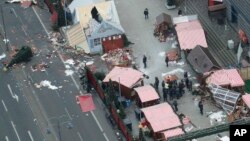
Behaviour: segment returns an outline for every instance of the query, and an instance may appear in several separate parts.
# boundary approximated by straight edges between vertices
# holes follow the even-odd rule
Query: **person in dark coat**
[[[161,83],[163,89],[165,86],[165,81],[163,79]]]
[[[185,71],[184,74],[184,75],[185,80],[188,76],[188,72]]]
[[[169,59],[168,56],[166,56],[165,61],[167,68],[168,66]]]
[[[203,104],[202,100],[200,100],[198,106],[200,110],[200,114],[203,115]]]
[[[155,81],[154,85],[157,90],[158,90],[159,85],[159,81],[158,77],[155,77]]]
[[[187,77],[185,80],[185,85],[187,89],[189,85],[189,79]]]
[[[147,66],[147,59],[146,55],[143,56],[143,60],[144,68],[148,67]]]
[[[178,104],[176,100],[174,100],[173,103],[174,109],[176,113],[178,110]]]
[[[149,19],[148,18],[149,13],[147,7],[144,11],[145,19]]]
[[[170,100],[173,100],[173,88],[170,89],[169,87],[169,92]]]
[[[193,85],[191,80],[189,80],[188,90],[191,91],[192,91],[192,86],[193,88],[192,84]]]
[[[179,94],[178,92],[180,98],[183,94],[183,87],[181,82],[179,82],[178,87]]]
[[[168,96],[168,89],[164,87],[163,90],[163,100],[164,102],[167,101],[168,97],[167,94]]]

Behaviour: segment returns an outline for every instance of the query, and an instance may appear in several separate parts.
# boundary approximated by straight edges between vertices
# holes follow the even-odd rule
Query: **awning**
[[[225,86],[230,85],[232,87],[237,87],[244,86],[245,84],[242,78],[236,69],[221,69],[223,70],[219,70],[213,71],[213,74],[211,76],[207,78],[206,83],[209,84],[211,83],[217,85],[221,86]]]
[[[84,94],[86,95],[77,96],[76,99],[77,99],[77,103],[80,104],[81,110],[82,108],[82,112],[88,112],[94,110],[95,110],[95,106],[93,101],[92,96],[91,94]]]
[[[109,82],[109,79],[111,79],[111,80],[121,84],[122,85],[127,87],[130,88],[135,84],[140,81],[143,77],[143,73],[137,70],[130,68],[122,67],[118,67],[116,66],[108,73],[103,81],[104,82]]]
[[[184,134],[183,130],[180,128],[174,128],[176,129],[168,130],[161,133],[163,133],[166,140],[168,140],[168,138],[173,137],[175,136]]]
[[[175,28],[177,33],[178,39],[180,46],[181,50],[193,49],[194,48],[198,45],[200,45],[206,48],[208,47],[207,42],[206,40],[204,31],[199,21],[198,20],[194,20],[194,21],[185,22],[176,24],[176,26]]]
[[[150,101],[159,99],[159,96],[155,89],[156,88],[154,88],[150,85],[146,85],[148,86],[144,86],[135,88],[134,89],[137,93],[140,99],[140,100],[142,103]]]
[[[244,102],[248,107],[249,109],[250,107],[250,94],[246,94],[242,96],[242,98]]]
[[[179,127],[182,125],[179,118],[174,112],[171,106],[167,103],[163,103],[159,104],[145,108],[142,108],[141,110],[144,114],[146,119],[150,124],[154,133],[161,131],[167,130],[172,128]]]

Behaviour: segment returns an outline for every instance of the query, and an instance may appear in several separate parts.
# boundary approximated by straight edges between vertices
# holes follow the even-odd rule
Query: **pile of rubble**
[[[102,60],[105,61],[108,66],[108,68],[112,68],[114,66],[121,66],[126,67],[130,65],[131,65],[132,61],[132,55],[131,50],[127,49],[114,49],[116,50],[112,50],[107,53],[106,53],[102,56],[101,57]]]

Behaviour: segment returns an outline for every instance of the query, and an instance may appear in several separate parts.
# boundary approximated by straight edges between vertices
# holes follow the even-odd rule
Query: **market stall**
[[[159,37],[159,41],[161,42],[165,42],[168,35],[172,33],[171,29],[173,25],[171,16],[165,13],[162,13],[156,17],[156,21],[155,25],[154,34],[155,37]]]
[[[228,116],[229,121],[234,121],[235,119],[239,119],[240,109],[237,109],[236,106],[238,105],[241,94],[237,92],[232,91],[221,87],[217,85],[212,84],[208,84],[210,85],[208,86],[212,94],[213,98],[218,106],[222,107],[227,114]]]
[[[135,88],[134,89],[136,93],[137,97],[136,102],[137,100],[137,105],[140,107],[146,107],[154,105],[159,103],[159,100],[160,98],[158,94],[155,89],[156,88],[154,88],[150,85],[145,85],[147,86],[143,86]]]
[[[174,112],[171,106],[167,103],[163,103],[144,108],[140,109],[143,113],[148,126],[148,127],[153,134],[153,136],[155,140],[163,138],[162,137],[162,132],[176,128],[178,128],[182,127],[182,124],[179,118]]]
[[[131,65],[132,63],[132,51],[129,49],[114,49],[116,50],[111,50],[107,53],[106,53],[100,58],[106,63],[109,70],[111,70],[114,66],[127,67]]]
[[[243,87],[245,84],[242,78],[239,73],[236,69],[220,69],[222,70],[217,70],[213,71],[213,75],[212,73],[206,80],[207,85],[208,84],[212,83],[213,84],[218,85],[222,87],[238,91],[240,91],[244,88]],[[209,73],[204,73],[207,74]]]
[[[120,86],[121,96],[123,96],[127,99],[131,99],[134,98],[135,95],[132,92],[134,87],[143,85],[143,73],[134,69],[130,68],[123,67],[119,67],[115,66],[106,76],[103,81],[105,83],[109,83],[110,79],[118,90]]]

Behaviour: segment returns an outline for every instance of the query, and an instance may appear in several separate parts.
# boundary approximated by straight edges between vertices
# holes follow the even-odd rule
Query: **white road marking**
[[[17,95],[13,93],[13,92],[9,84],[7,86],[11,94],[12,98],[16,99],[18,103],[18,101],[19,99]]]
[[[5,136],[5,140],[8,141],[9,141],[9,140],[8,136]]]
[[[81,141],[83,141],[83,139],[79,132],[77,132],[78,135]]]
[[[96,122],[98,126],[101,131],[102,133],[103,131],[103,130],[101,126],[94,113],[92,112],[94,111],[90,111],[90,112],[94,118],[94,119]]]
[[[2,103],[6,112],[8,112],[8,110],[3,100],[2,99]]]
[[[11,123],[11,124],[13,128],[18,139],[18,141],[21,141],[18,133],[12,120]]]
[[[107,136],[106,133],[103,133],[104,138],[105,136],[106,141],[110,141],[109,140]]]
[[[71,78],[73,81],[78,90],[80,90],[80,88],[73,76],[71,74]],[[64,65],[65,65],[65,64],[64,63]]]
[[[11,8],[11,9],[13,12],[15,16],[16,18],[17,16],[17,15],[14,9],[15,8]]]
[[[69,113],[67,108],[65,108],[65,110],[70,120],[72,120],[72,118]]]
[[[47,35],[48,37],[49,35],[49,33],[46,28],[39,16],[35,9],[34,8],[33,6],[32,8],[38,19],[45,31]]]
[[[28,129],[29,138],[30,136],[31,141],[34,141],[34,139],[30,131]]]

